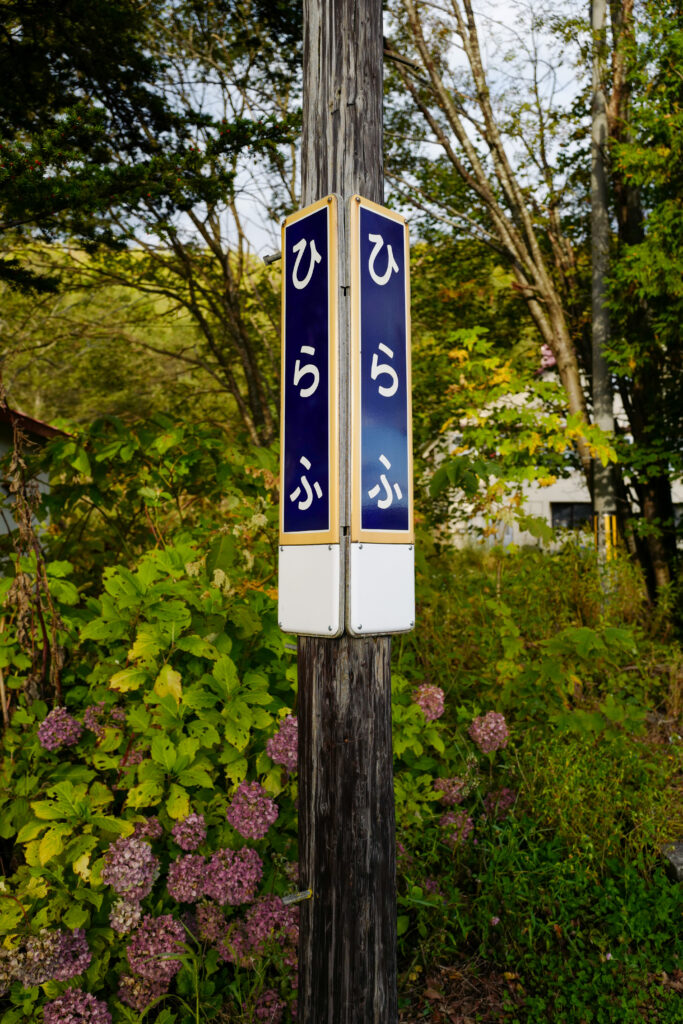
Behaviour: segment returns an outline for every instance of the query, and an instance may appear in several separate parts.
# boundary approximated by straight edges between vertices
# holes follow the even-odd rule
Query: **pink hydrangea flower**
[[[238,851],[223,849],[216,852],[211,858],[205,871],[203,894],[221,905],[229,904],[235,906],[252,901],[263,873],[263,863],[257,852],[249,847]]]
[[[449,806],[460,804],[467,794],[467,785],[465,780],[457,776],[450,778],[440,778],[435,780],[434,785],[434,789],[441,794],[441,799],[443,803]]]
[[[192,813],[182,820],[175,823],[172,829],[172,836],[176,843],[185,851],[192,851],[196,850],[206,837],[207,831],[204,817],[200,814],[196,813]]]
[[[506,818],[509,811],[515,803],[517,796],[516,792],[506,787],[504,787],[499,790],[489,792],[484,798],[484,816],[502,821]]]
[[[70,988],[53,1001],[45,1005],[43,1013],[44,1024],[112,1024],[112,1017],[106,1003],[97,999],[91,994],[85,992],[78,988]]]
[[[169,914],[154,918],[148,914],[144,917],[141,924],[132,936],[127,949],[127,957],[131,968],[134,973],[151,981],[169,982],[181,967],[181,961],[173,956],[180,954],[185,940],[184,927]]]
[[[298,733],[298,719],[294,716],[288,715],[283,720],[277,733],[266,742],[266,752],[274,762],[283,766],[291,773],[295,771],[297,767]]]
[[[111,927],[120,935],[128,934],[139,924],[142,914],[140,903],[134,900],[127,900],[122,898],[115,901],[110,911],[109,920]]]
[[[130,901],[140,901],[148,895],[159,872],[159,862],[148,844],[139,838],[131,837],[122,837],[111,844],[105,854],[101,876],[103,881],[111,886],[117,894],[124,896]]]
[[[286,907],[278,896],[267,896],[249,909],[243,922],[233,929],[227,938],[220,943],[219,951],[226,961],[243,966],[250,966],[265,953],[270,943],[277,943],[282,949],[284,963],[295,968],[297,963],[298,925],[298,907]]]
[[[203,856],[194,854],[188,854],[171,863],[168,870],[167,887],[169,893],[176,901],[191,903],[199,899],[203,893],[206,880],[207,868],[206,862]]]
[[[156,999],[168,992],[168,982],[160,978],[154,979],[145,978],[138,975],[123,975],[120,979],[118,996],[121,1002],[137,1011],[142,1012]]]
[[[133,837],[137,839],[148,840],[152,840],[162,837],[164,829],[157,816],[151,816],[144,821],[136,823],[134,828]]]
[[[427,721],[434,721],[443,715],[444,711],[444,692],[440,687],[429,684],[422,684],[413,692],[412,699],[421,709]]]
[[[57,981],[65,981],[83,974],[91,964],[92,954],[89,948],[84,928],[79,928],[69,932],[60,931],[59,936],[59,945],[58,949],[59,965],[52,977]]]
[[[258,839],[263,838],[277,818],[279,812],[276,804],[267,794],[263,787],[257,782],[250,783],[246,781],[240,783],[227,810],[226,815],[228,821],[244,838]]]
[[[472,722],[468,731],[470,736],[483,753],[489,753],[506,747],[509,740],[509,733],[504,716],[498,712],[490,711],[483,716],[476,717]]]
[[[265,1024],[281,1024],[285,1008],[285,1004],[276,991],[272,989],[266,989],[259,997],[256,1003],[255,1010],[255,1015],[257,1019]]]
[[[212,902],[207,903],[199,903],[196,909],[196,927],[198,936],[201,940],[213,943],[217,942],[226,933],[226,919],[220,906]]]
[[[71,716],[65,708],[58,707],[51,710],[39,726],[37,731],[38,739],[44,749],[53,752],[63,747],[76,745],[82,733],[82,726],[76,719]]]
[[[464,810],[453,812],[453,811],[445,813],[440,820],[440,824],[446,833],[446,840],[450,845],[454,847],[465,841],[473,830],[473,820]]]

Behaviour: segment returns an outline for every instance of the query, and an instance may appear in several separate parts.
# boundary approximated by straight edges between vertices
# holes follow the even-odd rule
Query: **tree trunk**
[[[610,231],[608,204],[606,167],[608,136],[606,98],[604,88],[604,68],[606,0],[592,0],[593,89],[592,106],[591,179],[592,335],[592,389],[594,422],[604,431],[612,433],[614,429],[611,377],[604,353],[609,339],[609,316],[606,304],[606,279],[609,266]],[[599,459],[593,458],[593,509],[596,528],[596,540],[598,564],[604,567],[608,551],[608,517],[616,514],[613,472],[609,463],[603,466]]]

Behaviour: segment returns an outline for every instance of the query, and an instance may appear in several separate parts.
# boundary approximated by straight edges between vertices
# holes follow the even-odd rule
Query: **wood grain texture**
[[[346,636],[333,640],[299,637],[299,785],[300,879],[302,888],[312,887],[314,899],[301,903],[299,967],[299,1020],[306,1024],[395,1024],[397,1019],[396,952],[395,824],[392,766],[390,691],[390,639],[386,637],[353,638]]]
[[[391,730],[390,637],[336,638],[298,637],[299,719],[299,833],[300,889],[313,889],[313,899],[300,904],[299,1019],[304,1024],[397,1024],[395,833]],[[349,320],[348,227],[344,201],[357,192],[381,204],[383,197],[382,129],[382,0],[304,0],[304,84],[302,158],[302,194],[304,206],[334,191],[342,198],[340,261],[340,397],[343,474],[348,472],[348,414]],[[349,524],[346,479],[342,481],[342,524]]]
[[[382,80],[383,56],[381,0],[304,0],[304,80],[302,158],[302,188],[303,206],[313,202],[331,191],[345,198],[357,192],[381,204],[383,199],[382,116]]]

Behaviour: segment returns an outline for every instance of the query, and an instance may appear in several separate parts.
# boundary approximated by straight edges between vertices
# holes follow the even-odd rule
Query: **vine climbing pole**
[[[332,639],[306,636],[298,638],[300,889],[312,889],[313,897],[300,904],[299,1019],[304,1024],[393,1024],[397,1021],[395,839],[390,693],[390,636],[355,637],[344,635]],[[304,88],[302,158],[302,199],[305,206],[335,192],[341,199],[340,346],[342,368],[348,365],[349,289],[347,199],[357,193],[380,204],[383,198],[382,125],[382,0],[304,0]],[[348,546],[348,496],[342,492],[342,541]],[[342,370],[341,390],[349,392]],[[350,424],[341,422],[342,437]]]

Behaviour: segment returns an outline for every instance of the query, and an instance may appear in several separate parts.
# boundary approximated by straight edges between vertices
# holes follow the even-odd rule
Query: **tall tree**
[[[459,236],[469,233],[494,249],[515,274],[516,289],[557,364],[570,413],[597,418],[591,401],[590,308],[587,205],[588,181],[588,158],[587,89],[571,105],[558,102],[559,78],[573,46],[576,69],[586,68],[591,36],[578,21],[532,11],[526,28],[520,25],[514,44],[498,63],[490,60],[491,33],[482,38],[471,0],[393,0],[390,45],[402,60],[393,64],[401,86],[393,92],[393,127],[399,158],[389,173],[398,194]],[[670,337],[666,347],[659,343],[642,276],[638,287],[632,278],[630,304],[613,285],[611,305],[618,328],[607,354],[613,372],[618,371],[620,390],[632,442],[618,486],[622,495],[633,499],[638,549],[653,594],[673,576],[676,555],[669,475],[681,444],[662,422],[665,402],[670,419],[679,344]],[[636,130],[629,110],[646,101],[659,128],[677,123],[676,105],[665,114],[664,102],[671,103],[680,86],[673,59],[680,35],[671,31],[674,4],[668,12],[670,41],[663,42],[652,7],[644,5],[639,35],[635,29],[631,0],[616,0],[610,6],[612,62],[607,98],[611,186],[621,254],[612,275],[615,282],[624,280],[625,266],[635,269],[633,247],[655,239],[658,221],[643,216],[643,168],[636,173],[628,141],[638,137],[651,156],[658,150],[644,130]],[[578,434],[577,454],[592,490],[590,447],[585,434]],[[656,67],[661,79],[656,112],[645,75]],[[680,246],[680,219],[669,220],[668,248]],[[670,205],[676,183],[649,184],[652,201],[667,190]],[[674,274],[657,284],[670,299]],[[513,67],[518,80],[502,74],[506,66]],[[413,111],[421,113],[421,130],[415,126]]]
[[[301,14],[282,4],[225,0],[219,2],[160,0],[142,6],[130,0],[100,0],[88,6],[74,0],[69,4],[16,4],[7,9],[4,63],[23,89],[24,105],[8,104],[5,114],[8,144],[2,195],[5,229],[33,230],[50,240],[68,234],[84,242],[86,255],[74,253],[81,285],[85,271],[143,290],[189,312],[198,327],[201,344],[186,360],[207,372],[230,395],[250,439],[267,444],[275,435],[276,403],[272,384],[277,365],[262,329],[269,313],[251,317],[247,304],[268,306],[270,284],[256,283],[238,197],[253,183],[260,155],[273,177],[289,187],[291,171],[283,145],[291,144],[300,118],[289,110]],[[5,263],[6,276],[38,282],[39,278],[13,256]],[[120,250],[117,260],[105,260],[103,245]],[[255,183],[267,207],[272,188]],[[56,276],[48,268],[41,281],[49,281]],[[291,206],[291,194],[276,200]],[[22,116],[24,106],[35,115]],[[63,274],[62,254],[56,260]]]
[[[614,430],[612,383],[606,357],[606,348],[609,338],[609,313],[607,307],[607,277],[611,239],[607,180],[608,134],[607,108],[605,91],[606,19],[607,0],[592,0],[591,8],[592,38],[591,227],[591,359],[593,412],[596,423],[609,434]],[[616,505],[612,467],[595,459],[593,463],[593,504],[598,562],[603,566],[607,558],[609,528],[608,517],[616,514]]]

